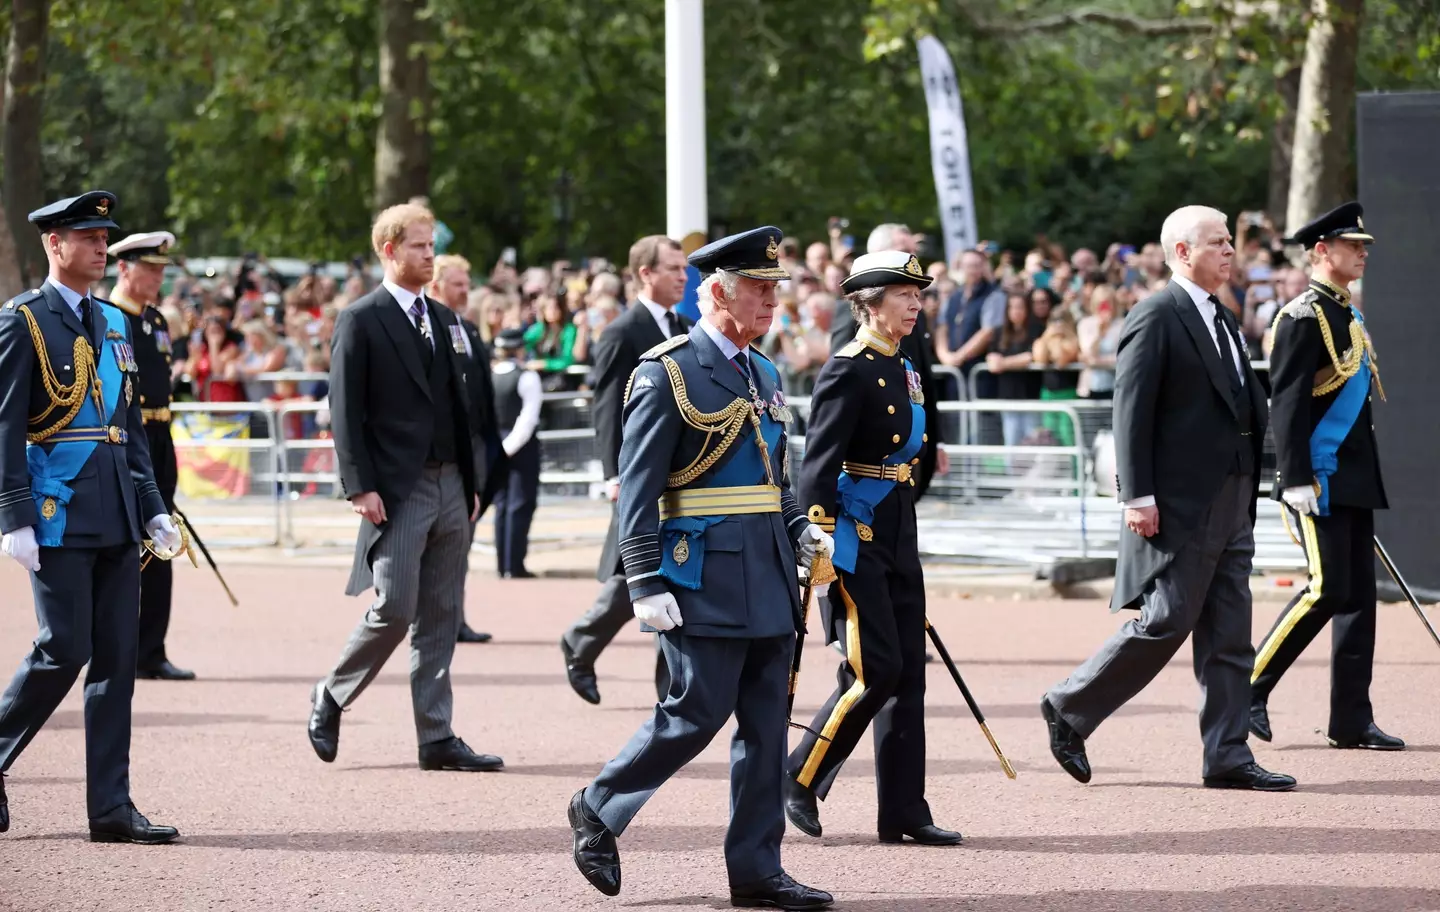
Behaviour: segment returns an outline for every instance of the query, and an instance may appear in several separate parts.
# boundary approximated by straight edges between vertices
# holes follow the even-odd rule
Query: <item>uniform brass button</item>
[[[921,461],[918,457],[911,459],[911,464],[914,465],[918,465]]]
[[[928,442],[928,434],[922,434],[922,442]]]
[[[878,379],[878,381],[879,387],[885,387],[886,385],[886,381],[882,378]]]
[[[866,358],[869,360],[875,360],[874,355],[870,353],[866,353]]]
[[[893,435],[892,440],[893,443],[899,443],[901,439],[900,435],[896,434],[897,435]]]
[[[895,412],[895,407],[892,405],[887,407],[887,409],[888,413],[893,415]]]

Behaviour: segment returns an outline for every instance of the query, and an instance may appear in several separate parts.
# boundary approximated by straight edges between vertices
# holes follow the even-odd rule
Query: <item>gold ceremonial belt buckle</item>
[[[854,477],[896,481],[903,484],[909,482],[912,474],[911,467],[907,462],[899,465],[874,465],[844,462],[841,470]]]
[[[112,444],[120,444],[122,441],[122,432],[120,428],[115,426],[108,426],[105,430],[108,441]]]
[[[780,488],[772,485],[755,485],[749,486],[677,489],[664,492],[659,500],[660,516],[661,521],[674,518],[721,515],[732,515],[780,512]]]

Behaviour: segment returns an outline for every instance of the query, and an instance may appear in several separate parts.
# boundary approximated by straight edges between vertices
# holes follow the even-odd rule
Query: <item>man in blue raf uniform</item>
[[[621,878],[616,840],[653,792],[708,745],[733,712],[738,724],[732,742],[731,819],[724,845],[732,905],[800,910],[826,908],[832,896],[795,882],[781,867],[782,781],[787,741],[787,696],[792,646],[800,618],[796,565],[831,547],[829,536],[806,520],[791,493],[784,424],[788,417],[775,366],[749,347],[769,329],[775,305],[774,282],[787,276],[777,263],[779,229],[764,227],[715,242],[691,255],[688,262],[709,274],[699,292],[705,318],[687,333],[646,351],[630,380],[620,458],[619,538],[630,595],[644,631],[658,631],[671,680],[667,696],[633,738],[588,787],[575,793],[569,809],[576,865],[591,884],[609,896],[620,892]]]
[[[168,512],[174,512],[178,470],[171,432],[171,347],[167,322],[156,306],[164,278],[165,267],[172,262],[169,251],[176,238],[168,231],[133,234],[111,245],[108,253],[117,259],[118,278],[111,302],[124,312],[129,322],[129,340],[139,372],[135,384],[155,479]],[[166,657],[165,640],[171,613],[173,570],[170,561],[152,560],[142,569],[137,672],[139,678],[181,681],[195,679],[194,672],[176,666]]]
[[[0,701],[0,771],[8,770],[68,692],[83,666],[89,665],[85,686],[87,801],[91,841],[165,843],[177,837],[175,828],[153,825],[131,804],[128,771],[139,605],[139,558],[142,526],[157,549],[173,554],[182,544],[153,477],[136,388],[138,380],[124,312],[86,293],[104,274],[114,195],[94,190],[32,212],[28,219],[40,230],[50,267],[46,283],[0,306],[0,462],[0,549],[30,571],[40,633]],[[8,828],[8,805],[0,786],[0,832]]]
[[[1264,742],[1272,739],[1267,700],[1283,674],[1329,620],[1333,626],[1332,680],[1328,740],[1333,747],[1394,751],[1406,744],[1376,727],[1369,695],[1376,633],[1376,607],[1373,510],[1387,508],[1371,414],[1372,386],[1383,394],[1372,344],[1359,311],[1351,304],[1347,286],[1363,276],[1368,245],[1375,239],[1364,229],[1361,204],[1350,201],[1297,230],[1292,240],[1308,249],[1313,278],[1305,292],[1282,308],[1274,323],[1271,361],[1272,413],[1278,468],[1273,497],[1282,502],[1306,555],[1309,582],[1281,614],[1255,654],[1249,730]]]

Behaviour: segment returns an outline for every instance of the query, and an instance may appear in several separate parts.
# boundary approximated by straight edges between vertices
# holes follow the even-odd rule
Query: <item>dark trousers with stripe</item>
[[[925,674],[925,598],[923,576],[914,540],[913,506],[908,535],[899,534],[899,541],[885,542],[879,515],[875,527],[876,540],[860,545],[854,573],[840,572],[830,591],[834,626],[847,656],[838,669],[838,685],[810,725],[831,740],[827,743],[806,732],[787,762],[787,774],[825,800],[841,767],[873,720],[878,800],[878,827],[883,830],[912,828],[933,823],[924,792],[926,742],[924,718]]]
[[[1285,672],[1327,623],[1332,621],[1331,707],[1328,734],[1333,740],[1357,737],[1374,719],[1369,695],[1376,633],[1376,588],[1373,510],[1332,505],[1329,516],[1301,516],[1289,510],[1292,529],[1297,532],[1306,555],[1309,583],[1281,613],[1257,651],[1252,681],[1253,701],[1264,704]]]
[[[139,621],[138,667],[142,669],[154,668],[166,660],[165,641],[171,614],[173,582],[173,570],[171,562],[152,558],[141,572],[141,595]],[[173,513],[175,509],[174,498],[178,482],[178,468],[169,422],[150,422],[145,425],[156,481],[167,510]]]

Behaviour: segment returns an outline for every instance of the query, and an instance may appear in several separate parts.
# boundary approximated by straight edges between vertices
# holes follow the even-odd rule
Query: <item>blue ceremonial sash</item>
[[[46,451],[44,444],[27,444],[26,456],[31,479],[31,489],[40,517],[36,534],[38,545],[57,548],[62,545],[66,524],[66,508],[74,492],[67,484],[75,478],[93,453],[97,442],[57,442]],[[104,415],[98,410],[91,392],[87,391],[80,409],[67,427],[96,428],[106,425],[113,414],[125,380],[110,335],[112,331],[120,335],[119,342],[128,343],[128,321],[119,309],[92,299],[110,327],[97,354],[97,371],[102,387]],[[47,507],[47,501],[53,501],[53,507]]]
[[[837,497],[838,511],[834,534],[835,551],[832,562],[836,568],[850,573],[854,573],[860,540],[857,523],[869,525],[873,522],[875,508],[894,488],[896,481],[870,478],[855,478],[842,471],[838,477]],[[919,453],[923,445],[926,422],[924,408],[912,400],[910,406],[912,421],[909,437],[900,449],[883,460],[882,465],[898,465],[907,463]],[[902,358],[907,374],[913,370],[908,360]]]
[[[1317,498],[1318,515],[1330,516],[1328,500],[1329,494],[1329,478],[1338,469],[1337,450],[1351,430],[1368,397],[1372,377],[1368,351],[1362,351],[1361,363],[1357,373],[1347,380],[1312,433],[1310,440],[1310,454],[1313,473],[1321,489]],[[1363,317],[1352,305],[1350,309],[1354,319],[1364,325]]]
[[[704,534],[706,529],[728,518],[723,515],[677,517],[661,521],[661,577],[685,589],[698,590],[702,587],[704,556]],[[759,447],[753,440],[753,428],[749,434],[743,433],[734,441],[727,456],[722,458],[721,464],[684,489],[689,490],[717,487],[733,487],[764,484],[768,478]],[[784,432],[784,425],[771,418],[768,409],[760,417],[761,431],[771,457],[775,457]],[[688,555],[684,563],[676,562],[674,555],[676,546],[683,537],[687,541]],[[758,358],[751,358],[751,366],[766,363],[765,369],[774,384],[778,384],[778,374],[771,374],[769,364]]]

